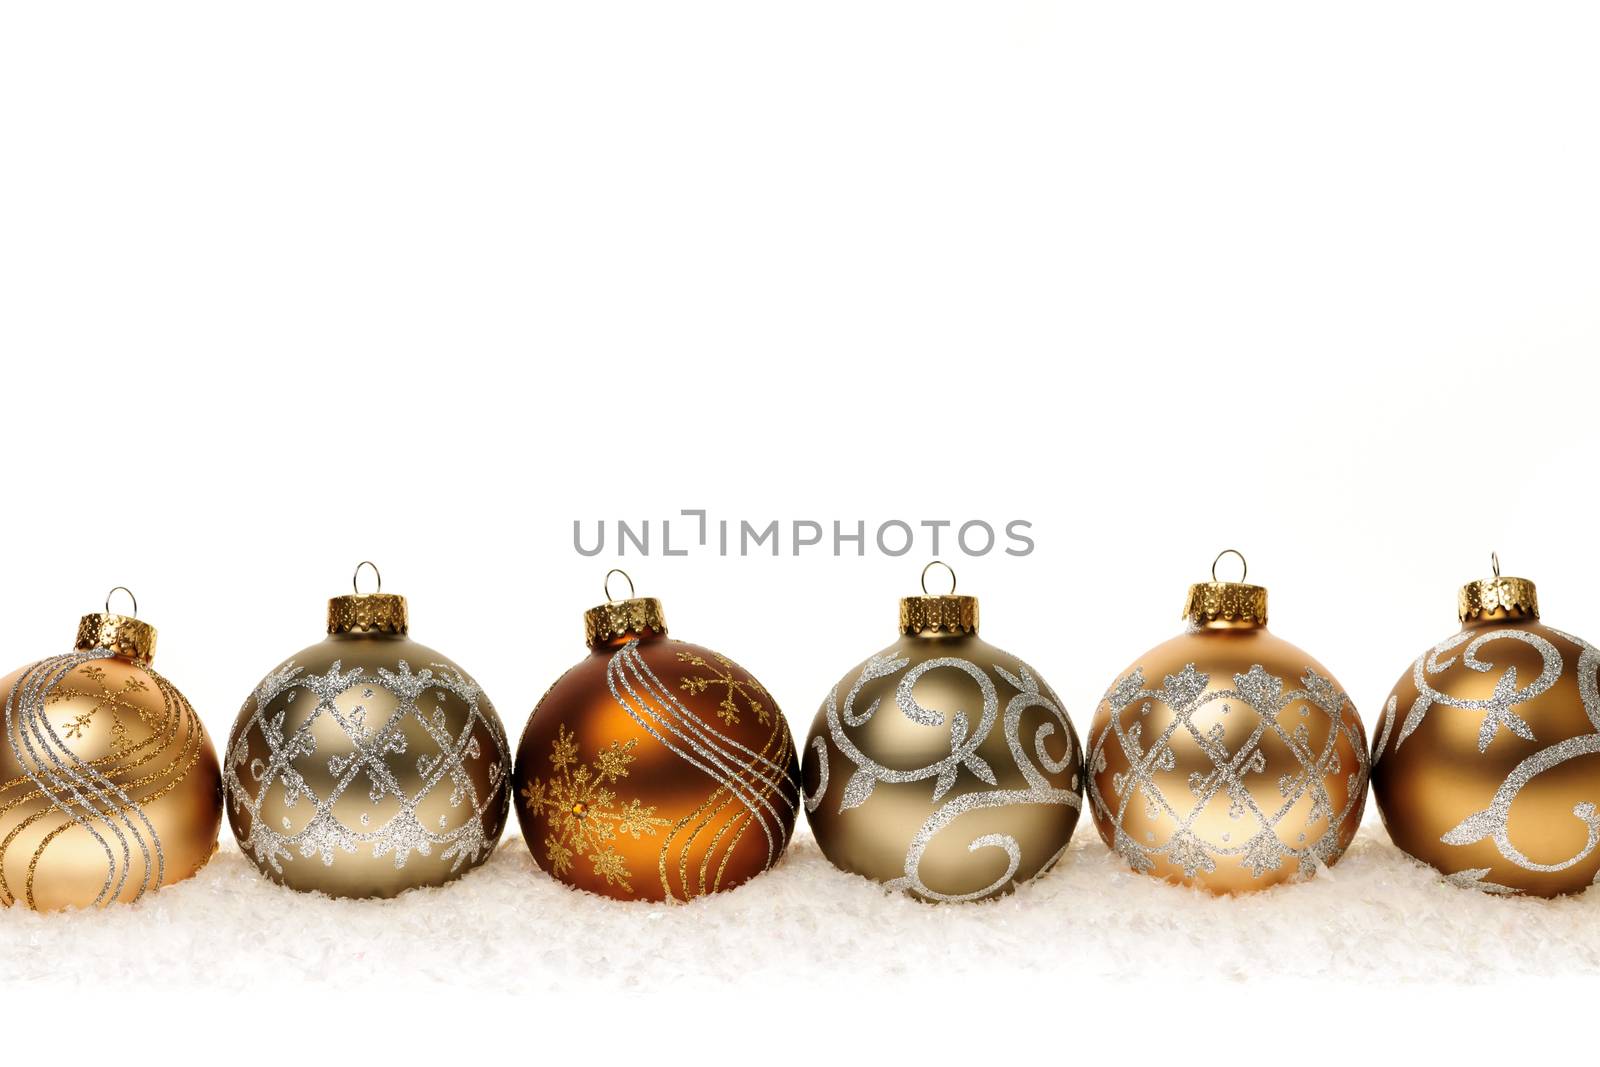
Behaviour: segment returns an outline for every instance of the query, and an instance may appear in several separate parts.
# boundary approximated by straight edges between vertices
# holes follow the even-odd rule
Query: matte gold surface
[[[487,696],[449,658],[400,634],[353,631],[334,635],[299,652],[273,671],[244,704],[230,738],[224,769],[230,825],[241,846],[268,878],[294,889],[354,898],[391,897],[413,887],[446,884],[488,858],[505,825],[510,761],[503,729]]]
[[[526,727],[517,752],[514,804],[525,839],[539,867],[568,885],[621,900],[684,901],[738,886],[776,863],[790,839],[799,804],[797,760],[790,731],[779,708],[758,680],[727,658],[706,648],[648,633],[598,641],[590,655],[564,674],[541,699]]]
[[[1600,820],[1593,807],[1600,804],[1600,707],[1594,691],[1600,658],[1585,642],[1527,617],[1503,617],[1469,622],[1456,637],[1425,653],[1396,682],[1374,731],[1373,793],[1387,830],[1398,847],[1444,873],[1450,881],[1495,893],[1513,892],[1544,896],[1583,891],[1600,875]],[[1502,821],[1492,817],[1499,796],[1504,805]]]
[[[1260,889],[1308,875],[1341,857],[1360,825],[1367,785],[1366,745],[1359,717],[1327,670],[1301,650],[1272,634],[1257,622],[1220,617],[1151,649],[1126,670],[1097,708],[1088,748],[1091,808],[1101,837],[1135,867],[1160,878],[1221,893]]]
[[[838,867],[931,902],[987,899],[1012,892],[1016,886],[1050,869],[1066,848],[1079,816],[1083,786],[1081,749],[1060,699],[1023,662],[972,634],[928,631],[903,637],[846,674],[819,709],[806,744],[804,776],[808,817],[823,853]]]
[[[189,703],[170,682],[137,659],[99,647],[43,660],[0,679],[0,698],[5,706],[4,741],[0,743],[0,904],[18,903],[42,911],[137,900],[143,893],[194,875],[215,852],[221,809],[218,764],[209,738]],[[153,643],[153,630],[130,631],[123,616],[88,616],[80,632],[106,633],[141,657]]]

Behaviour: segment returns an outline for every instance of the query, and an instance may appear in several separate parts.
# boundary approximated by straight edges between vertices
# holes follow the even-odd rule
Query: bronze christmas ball
[[[1583,640],[1540,623],[1535,586],[1526,579],[1503,577],[1468,583],[1457,596],[1462,630],[1423,653],[1402,676],[1389,696],[1374,733],[1372,782],[1378,807],[1392,840],[1405,852],[1440,871],[1450,883],[1491,893],[1548,896],[1583,891],[1600,876],[1600,670],[1600,651]]]
[[[526,725],[516,756],[514,806],[533,859],[546,873],[570,886],[621,900],[682,902],[737,887],[775,864],[790,840],[799,804],[797,760],[790,731],[779,707],[759,681],[727,657],[703,647],[668,638],[659,600],[632,597],[593,608],[584,616],[589,655],[559,678],[542,698]]]
[[[184,696],[150,666],[157,634],[147,623],[108,612],[83,617],[73,653],[47,658],[10,674],[0,683],[5,739],[0,745],[0,905],[20,904],[41,911],[135,901],[147,892],[193,876],[214,854],[221,817],[221,792],[217,757],[201,722]]]

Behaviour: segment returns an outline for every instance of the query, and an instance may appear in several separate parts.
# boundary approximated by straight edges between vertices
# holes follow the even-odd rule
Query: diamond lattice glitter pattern
[[[248,715],[236,732],[224,770],[226,801],[235,810],[248,812],[248,832],[240,846],[279,875],[297,857],[332,866],[340,853],[353,854],[367,846],[375,857],[392,856],[395,868],[404,868],[412,854],[431,855],[436,847],[453,872],[487,857],[495,843],[487,837],[502,803],[509,766],[506,742],[497,717],[483,713],[481,689],[461,671],[439,664],[415,672],[401,659],[394,670],[378,669],[374,678],[359,667],[346,671],[336,661],[325,674],[309,674],[291,662],[267,677],[254,693]],[[348,791],[364,788],[372,808],[392,801],[399,810],[377,825],[368,812],[355,828],[341,821],[333,809]],[[468,807],[472,814],[452,829],[426,825],[417,812],[437,790],[447,790],[450,808]],[[310,805],[311,817],[297,832],[262,815],[267,795],[275,785],[281,785],[286,808]],[[409,720],[430,738],[437,751],[415,756],[415,775],[396,773],[397,762],[408,757],[405,726]],[[342,711],[339,699],[351,692],[370,702],[380,689],[393,696],[395,705],[382,722],[369,722],[364,702]],[[335,752],[320,752],[313,727],[327,718],[336,723],[346,742]],[[324,759],[337,784],[319,796],[304,773],[312,759]],[[303,693],[316,702],[312,711],[291,730],[286,729],[289,705]],[[489,760],[487,790],[480,790],[467,764]],[[466,707],[465,715],[452,716],[445,710],[446,693]],[[252,735],[269,750],[266,759],[250,757]],[[492,751],[483,751],[481,736],[491,738]],[[402,780],[421,783],[410,789]]]
[[[1298,689],[1287,689],[1283,680],[1258,665],[1233,676],[1233,689],[1210,689],[1210,677],[1191,665],[1149,689],[1139,667],[1117,682],[1103,699],[1112,711],[1106,727],[1089,743],[1089,800],[1103,825],[1109,823],[1114,847],[1135,870],[1153,871],[1161,858],[1191,878],[1217,870],[1219,860],[1235,860],[1257,878],[1295,862],[1295,876],[1304,878],[1338,857],[1345,822],[1364,800],[1369,768],[1364,735],[1353,715],[1347,716],[1348,698],[1328,679],[1308,668]],[[1247,740],[1230,749],[1221,723],[1201,726],[1212,712],[1249,715]],[[1138,803],[1144,816],[1174,826],[1163,841],[1150,832],[1143,841],[1125,828],[1131,806]],[[1201,815],[1219,797],[1226,800],[1229,828],[1210,839],[1201,829]],[[1292,765],[1269,766],[1260,742],[1271,734],[1293,759]],[[1144,728],[1158,705],[1172,712],[1157,737],[1145,737]],[[1108,796],[1100,779],[1109,766],[1107,751],[1117,752],[1128,769],[1111,775]],[[1329,723],[1320,745],[1314,743],[1308,720],[1314,711]],[[1203,765],[1174,749],[1174,739],[1182,739],[1206,758]],[[1344,801],[1336,809],[1328,783],[1345,777]],[[1176,790],[1169,775],[1186,763],[1196,764]],[[1343,738],[1354,756],[1348,764],[1339,754]],[[1287,710],[1295,723],[1287,729],[1281,720]]]

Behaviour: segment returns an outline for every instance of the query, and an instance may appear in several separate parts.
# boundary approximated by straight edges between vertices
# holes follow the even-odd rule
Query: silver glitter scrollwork
[[[1501,726],[1525,740],[1535,740],[1532,730],[1524,719],[1515,712],[1515,706],[1531,700],[1548,690],[1562,674],[1562,656],[1552,643],[1537,634],[1516,629],[1496,629],[1474,636],[1470,631],[1457,633],[1417,659],[1413,669],[1413,681],[1419,694],[1395,737],[1396,751],[1411,736],[1434,704],[1484,712],[1478,739],[1478,751],[1485,752]],[[1482,660],[1478,654],[1488,643],[1499,640],[1519,641],[1528,644],[1541,655],[1542,669],[1538,677],[1519,689],[1517,671],[1510,667],[1503,673],[1490,697],[1486,699],[1461,699],[1434,689],[1428,684],[1427,676],[1442,673],[1455,664],[1456,656],[1440,659],[1471,639],[1460,655],[1462,665],[1478,673],[1493,670],[1493,664]],[[1381,759],[1396,709],[1386,705],[1382,734],[1373,754],[1374,763]]]
[[[1522,740],[1537,741],[1535,733],[1516,708],[1546,692],[1563,673],[1562,652],[1541,635],[1520,629],[1497,628],[1473,636],[1471,630],[1454,635],[1419,657],[1413,668],[1413,681],[1419,693],[1394,740],[1397,752],[1435,706],[1483,713],[1478,740],[1478,751],[1486,752],[1502,726]],[[1600,814],[1593,799],[1574,803],[1571,813],[1586,825],[1586,843],[1572,856],[1554,863],[1539,863],[1522,852],[1511,840],[1508,826],[1511,808],[1518,795],[1536,777],[1571,760],[1600,753],[1600,650],[1571,634],[1550,630],[1579,648],[1577,680],[1584,712],[1596,731],[1553,743],[1518,763],[1496,791],[1487,809],[1471,814],[1439,838],[1445,844],[1465,846],[1489,839],[1505,859],[1528,872],[1559,872],[1585,861],[1600,844]],[[1482,673],[1494,670],[1494,664],[1479,655],[1487,644],[1498,640],[1520,641],[1537,650],[1542,661],[1540,676],[1519,688],[1516,667],[1507,665],[1488,699],[1462,699],[1431,687],[1426,678],[1447,671],[1457,660],[1450,653],[1469,640],[1460,657],[1463,666]],[[1496,894],[1513,894],[1520,890],[1486,880],[1489,869],[1474,868],[1446,874],[1446,881]],[[1381,759],[1398,710],[1396,697],[1390,696],[1373,760]]]
[[[1008,858],[1004,872],[982,888],[966,893],[944,893],[929,886],[919,874],[923,857],[934,838],[967,812],[1018,805],[1058,805],[1081,810],[1079,755],[1069,717],[1026,665],[1018,662],[1015,674],[995,664],[992,673],[1017,692],[1001,712],[998,691],[987,670],[972,661],[956,657],[935,658],[918,664],[900,678],[894,692],[895,707],[910,721],[929,728],[949,727],[949,754],[922,767],[904,770],[887,767],[868,756],[851,740],[846,728],[863,726],[880,712],[881,699],[858,711],[855,704],[866,684],[906,669],[909,659],[881,654],[870,658],[840,704],[837,688],[829,693],[825,708],[828,737],[854,769],[842,792],[839,807],[841,813],[864,804],[880,784],[903,785],[932,779],[932,801],[943,803],[926,819],[911,840],[905,858],[903,875],[884,884],[887,890],[912,892],[932,901],[955,902],[987,898],[1013,881],[1024,859],[1017,839],[1005,833],[983,834],[967,844],[968,852],[1000,848]],[[975,727],[962,710],[950,715],[921,706],[912,695],[918,679],[935,670],[958,670],[970,676],[981,694],[983,706]],[[944,801],[963,771],[990,786],[999,786],[994,769],[978,753],[997,723],[1027,788],[977,790]],[[827,787],[827,743],[820,735],[812,739],[823,779],[807,803],[814,811]],[[1035,707],[1045,709],[1054,721],[1044,721],[1033,734],[1031,750],[1020,735],[1023,713]],[[1051,757],[1045,744],[1059,732],[1066,746],[1061,758]],[[1069,789],[1058,788],[1045,776],[1073,769]],[[1048,871],[1066,850],[1064,845],[1044,862],[1037,873]]]

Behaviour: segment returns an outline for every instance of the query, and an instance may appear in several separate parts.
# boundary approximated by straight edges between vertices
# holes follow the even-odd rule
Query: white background
[[[1537,579],[1547,622],[1600,634],[1594,466],[1600,266],[1600,39],[1588,5],[744,3],[182,3],[5,5],[0,22],[0,443],[8,514],[0,573],[0,657],[15,665],[67,648],[78,616],[126,583],[162,636],[157,666],[187,692],[218,739],[261,673],[320,634],[323,604],[367,557],[411,603],[414,636],[459,660],[494,698],[513,735],[548,682],[582,653],[579,621],[612,561],[573,552],[572,521],[663,519],[695,506],[732,520],[1031,519],[1038,549],[1028,558],[947,556],[983,605],[985,636],[1042,669],[1083,727],[1116,671],[1176,628],[1182,594],[1223,546],[1239,546],[1272,594],[1273,628],[1328,664],[1370,718],[1409,659],[1454,628],[1454,593],[1499,551],[1507,572]],[[662,597],[674,634],[724,650],[763,678],[802,734],[828,685],[893,635],[896,597],[912,591],[925,556],[838,558],[814,549],[803,556],[626,560],[643,593]]]

